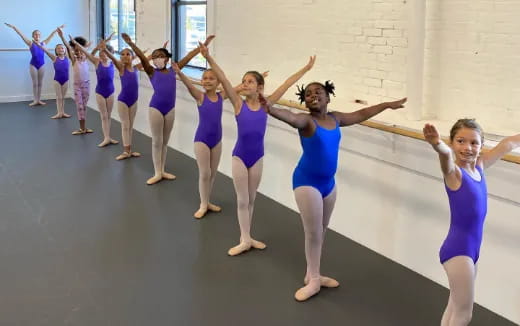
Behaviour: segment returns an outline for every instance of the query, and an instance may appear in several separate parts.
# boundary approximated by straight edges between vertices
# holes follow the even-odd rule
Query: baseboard
[[[20,96],[0,96],[0,103],[6,103],[19,102],[30,101],[34,100],[32,95],[22,95]],[[55,94],[43,94],[42,96],[42,100],[55,100],[56,96]],[[67,96],[67,98],[69,97],[71,96]]]

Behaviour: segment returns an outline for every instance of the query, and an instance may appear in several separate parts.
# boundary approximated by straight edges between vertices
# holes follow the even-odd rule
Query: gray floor
[[[199,222],[191,217],[198,204],[196,163],[190,158],[175,151],[168,161],[168,170],[178,175],[177,181],[162,182],[152,187],[144,185],[152,172],[150,139],[139,133],[134,135],[135,149],[142,152],[142,158],[118,162],[113,158],[122,150],[118,145],[100,149],[95,146],[101,139],[99,116],[95,111],[88,111],[89,125],[96,130],[91,136],[73,136],[69,133],[78,126],[74,118],[56,121],[48,118],[54,113],[54,103],[50,101],[46,107],[31,109],[24,103],[0,104],[0,305],[0,325],[246,325],[437,325],[449,293],[446,289],[334,232],[329,232],[323,258],[323,273],[337,278],[343,284],[339,289],[327,290],[305,303],[297,303],[293,298],[294,291],[300,287],[305,266],[301,223],[296,213],[263,196],[258,196],[255,214],[254,233],[258,239],[265,240],[269,247],[263,252],[254,251],[239,257],[227,257],[227,249],[236,243],[239,232],[235,212],[235,198],[231,179],[221,175],[217,177],[214,201],[222,205],[224,213],[212,214]],[[475,306],[473,325],[515,325],[485,309]],[[114,122],[113,135],[120,135],[120,125]],[[73,103],[69,101],[66,106],[69,113],[75,113]]]

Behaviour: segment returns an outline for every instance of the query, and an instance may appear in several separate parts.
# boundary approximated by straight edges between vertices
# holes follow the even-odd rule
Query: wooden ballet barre
[[[388,125],[368,120],[359,124],[367,127],[376,129],[395,134],[419,140],[425,140],[425,139],[422,133],[416,131],[404,129],[400,127],[393,125]],[[295,101],[290,100],[280,99],[276,104],[292,108],[303,111],[308,112],[305,106]],[[520,164],[520,155],[511,154],[507,154],[501,159],[511,163]],[[202,85],[202,83],[198,80],[192,79],[193,84]],[[484,147],[481,151],[486,152],[491,149]],[[444,141],[448,143],[449,139],[443,138]]]
[[[0,48],[0,52],[10,52],[25,51],[29,51],[29,49],[25,48]]]

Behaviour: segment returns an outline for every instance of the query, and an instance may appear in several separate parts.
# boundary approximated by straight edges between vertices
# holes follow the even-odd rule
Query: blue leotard
[[[458,256],[467,256],[471,258],[475,264],[478,261],[482,237],[484,222],[487,211],[487,189],[483,171],[478,165],[476,168],[481,176],[481,181],[474,180],[465,170],[461,168],[462,177],[460,188],[454,191],[445,186],[449,200],[451,215],[450,226],[448,234],[440,250],[440,262],[443,263],[452,258]]]
[[[32,65],[38,70],[43,66],[45,62],[44,57],[44,51],[37,45],[33,41],[30,47],[30,51],[32,56],[31,59],[30,64]],[[44,43],[39,44],[43,47]]]
[[[54,80],[63,85],[69,80],[69,59],[65,56],[64,59],[60,59],[58,56],[53,64],[55,71]]]
[[[336,127],[330,130],[322,127],[313,119],[316,126],[314,134],[308,138],[300,135],[300,139],[303,150],[302,156],[293,174],[293,189],[302,186],[310,186],[316,188],[321,194],[323,198],[330,194],[334,188],[335,184],[334,177],[337,169],[339,145],[341,138],[341,134],[338,122],[334,115],[329,113],[329,114],[336,122]]]

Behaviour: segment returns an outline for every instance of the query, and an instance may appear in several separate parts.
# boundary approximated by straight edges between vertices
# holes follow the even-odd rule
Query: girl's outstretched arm
[[[341,127],[345,126],[349,126],[355,124],[365,121],[387,109],[391,109],[393,110],[403,108],[407,98],[404,98],[399,100],[391,102],[386,102],[365,108],[352,112],[339,112],[335,111],[333,114],[338,120]]]
[[[43,41],[43,43],[48,44],[54,36],[56,34],[57,30],[53,30],[49,36]],[[65,27],[65,23],[58,28],[63,29]]]
[[[181,69],[194,57],[199,53],[200,53],[200,47],[198,47],[192,50],[184,57],[177,63],[178,67]],[[207,47],[215,37],[215,35],[209,35],[206,39],[203,44],[206,48]]]
[[[180,79],[188,89],[188,90],[192,96],[196,101],[198,105],[201,105],[203,101],[204,95],[204,93],[197,88],[192,82],[181,70],[176,63],[172,62],[172,69],[176,72]]]
[[[55,62],[56,58],[56,55],[55,55],[51,52],[45,47],[35,43],[36,45],[42,49],[53,62]]]
[[[268,103],[265,99],[262,98],[261,101],[262,106],[266,108],[268,113],[275,118],[288,124],[294,128],[303,129],[307,127],[311,121],[310,115],[306,113],[294,113],[286,109],[277,108]]]
[[[146,56],[136,45],[132,40],[128,34],[124,33],[121,33],[122,37],[125,42],[129,45],[139,58],[143,67],[143,68],[150,78],[154,73],[154,69],[150,64]]]
[[[520,134],[516,135],[507,137],[500,141],[499,144],[486,153],[482,154],[479,160],[483,165],[485,169],[491,166],[498,160],[508,153],[519,147],[520,147]]]
[[[74,39],[70,34],[69,36],[70,40],[74,45],[76,47],[82,52],[84,53],[89,60],[90,61],[94,64],[95,67],[97,67],[100,62],[100,59],[90,53],[87,49],[82,46],[76,41]]]
[[[235,114],[240,111],[242,104],[242,100],[229,81],[222,70],[209,53],[207,48],[203,43],[199,43],[200,52],[207,61],[215,73],[218,79],[221,83],[235,110]]]
[[[6,26],[12,28],[22,39],[27,46],[30,47],[32,43],[32,40],[27,38],[23,33],[18,30],[18,28],[13,25],[9,24],[10,23],[5,23]]]
[[[460,182],[460,170],[456,166],[451,148],[442,140],[439,133],[434,125],[430,124],[426,124],[423,129],[423,133],[426,140],[438,154],[442,172],[446,183],[451,189],[457,188],[457,186]]]
[[[59,26],[56,30],[63,43],[67,50],[67,53],[70,59],[72,64],[74,64],[76,60],[73,50],[69,44],[65,39],[63,32]]]
[[[280,86],[269,96],[267,97],[268,103],[272,104],[276,103],[283,95],[288,89],[290,87],[295,83],[308,71],[312,68],[316,60],[316,56],[311,56],[308,63],[294,74],[291,76]]]
[[[100,46],[103,41],[105,44],[111,40],[115,34],[115,32],[112,32],[108,37],[100,41],[100,43],[91,51],[91,55],[95,56],[99,50],[100,52],[101,50]]]

